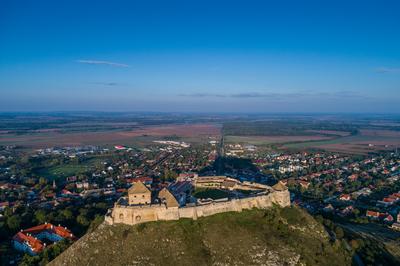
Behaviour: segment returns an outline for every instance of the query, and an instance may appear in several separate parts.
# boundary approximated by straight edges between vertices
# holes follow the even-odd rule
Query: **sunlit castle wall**
[[[283,207],[290,206],[290,195],[288,190],[276,191],[263,195],[241,199],[236,199],[223,202],[215,202],[205,205],[189,207],[184,207],[180,208],[176,207],[168,208],[164,205],[124,206],[116,204],[113,209],[110,216],[106,216],[106,222],[109,224],[118,224],[118,223],[131,225],[153,221],[166,220],[177,220],[181,218],[187,218],[196,219],[200,217],[208,216],[220,213],[229,212],[239,212],[246,209],[258,208],[263,209],[267,209],[271,207],[275,204]]]

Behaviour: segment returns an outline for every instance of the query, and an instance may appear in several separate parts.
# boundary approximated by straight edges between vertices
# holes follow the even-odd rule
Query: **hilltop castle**
[[[280,182],[271,187],[262,184],[246,182],[241,182],[235,179],[223,176],[211,176],[209,177],[199,177],[190,181],[180,181],[175,185],[168,188],[161,189],[158,193],[154,193],[141,182],[135,183],[128,191],[128,197],[121,197],[115,204],[113,209],[108,212],[105,219],[108,224],[117,224],[119,223],[131,225],[153,221],[164,220],[177,220],[181,218],[187,218],[196,219],[199,217],[208,216],[219,213],[235,211],[239,212],[245,209],[258,208],[265,209],[270,208],[274,204],[285,207],[290,205],[290,195],[286,187]],[[253,193],[245,197],[239,197],[231,199],[227,198],[216,200],[207,199],[194,202],[186,203],[184,199],[191,196],[191,187],[214,188],[230,191],[240,190],[241,191],[248,191]]]

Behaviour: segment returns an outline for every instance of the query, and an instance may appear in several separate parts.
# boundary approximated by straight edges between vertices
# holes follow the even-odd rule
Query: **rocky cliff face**
[[[218,214],[196,220],[188,219],[183,219],[176,221],[153,222],[131,226],[125,225],[108,225],[104,223],[93,232],[84,236],[56,259],[49,265],[351,265],[350,255],[342,247],[340,242],[331,243],[327,234],[321,225],[302,210],[295,208],[274,208],[267,210],[248,210],[238,213],[234,212]]]

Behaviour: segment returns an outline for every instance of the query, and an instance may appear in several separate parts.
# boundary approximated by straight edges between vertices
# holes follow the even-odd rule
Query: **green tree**
[[[87,227],[90,223],[89,219],[86,216],[82,214],[81,214],[77,216],[77,219],[76,219],[79,224],[85,227]]]
[[[62,216],[67,220],[72,220],[73,218],[73,214],[71,210],[67,209],[66,209],[62,211]]]
[[[344,236],[344,232],[342,228],[340,227],[336,227],[335,230],[336,237],[339,239],[342,239]]]
[[[39,262],[41,258],[38,256],[31,256],[27,254],[25,254],[22,259],[19,265],[22,266],[26,266],[37,265]]]
[[[14,215],[10,217],[7,220],[7,225],[9,229],[13,231],[17,231],[20,227],[21,221],[21,219],[19,215]]]
[[[37,210],[35,213],[35,217],[36,221],[40,224],[42,224],[46,222],[46,212],[43,210]]]

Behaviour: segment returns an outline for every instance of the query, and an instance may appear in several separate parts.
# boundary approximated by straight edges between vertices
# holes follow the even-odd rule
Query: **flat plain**
[[[15,145],[23,149],[37,149],[41,148],[92,145],[111,147],[115,145],[125,145],[131,147],[141,147],[149,145],[155,140],[169,140],[184,141],[193,144],[202,144],[212,140],[217,140],[223,135],[226,144],[240,143],[266,147],[270,150],[285,150],[289,149],[300,150],[315,149],[353,154],[368,154],[400,147],[400,118],[396,116],[361,117],[357,116],[331,115],[284,116],[278,115],[260,115],[252,117],[245,115],[218,115],[206,114],[202,115],[154,114],[143,114],[121,113],[115,114],[93,113],[72,113],[52,114],[0,114],[0,145]]]
[[[58,147],[67,146],[98,145],[131,145],[140,144],[146,142],[150,142],[155,139],[172,138],[183,140],[191,139],[191,141],[195,140],[206,139],[209,137],[219,137],[221,125],[215,124],[206,124],[179,124],[152,126],[143,126],[132,129],[116,129],[104,131],[86,132],[66,132],[42,130],[37,132],[26,134],[6,133],[0,134],[0,145],[19,145],[28,148],[42,148],[58,146]]]
[[[336,138],[329,140],[317,141],[313,142],[293,143],[286,144],[282,147],[286,148],[303,149],[308,148],[321,149],[330,151],[335,152],[339,152],[353,154],[364,154],[377,152],[385,150],[392,150],[397,147],[400,147],[400,138],[399,131],[387,130],[360,130],[358,134],[350,136],[347,136]]]

